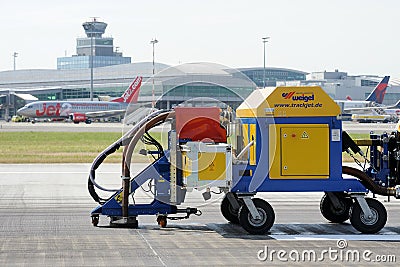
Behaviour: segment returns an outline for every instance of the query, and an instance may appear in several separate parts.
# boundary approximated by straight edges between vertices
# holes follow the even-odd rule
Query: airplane
[[[395,104],[396,105],[390,106],[384,106],[383,102],[389,82],[390,76],[385,76],[378,84],[364,101],[356,101],[352,100],[350,96],[346,96],[346,100],[334,100],[340,106],[342,113],[342,120],[351,119],[353,114],[359,114],[372,113],[372,111],[379,114],[384,114],[386,109],[391,109],[400,107],[400,101]]]
[[[369,123],[381,122],[386,123],[390,122],[397,123],[399,120],[398,114],[396,112],[386,113],[388,112],[380,113],[376,112],[378,111],[372,110],[371,109],[370,113],[360,114],[352,114],[352,121],[362,122]]]
[[[108,117],[123,114],[126,110],[129,104],[137,102],[142,81],[142,77],[138,76],[133,81],[121,97],[108,101],[40,101],[29,103],[17,111],[17,114],[30,118],[37,119],[41,119],[46,118],[54,120],[59,119],[70,119],[75,123],[84,122],[88,124],[92,122],[90,118],[97,118]]]
[[[368,108],[375,107],[382,105],[390,77],[391,76],[385,76],[381,81],[373,90],[367,98],[363,101],[358,101],[352,100],[350,96],[346,96],[346,100],[335,100],[335,101],[341,108],[343,113],[348,113],[352,111],[360,110],[364,110],[364,108]]]
[[[400,99],[397,103],[391,106],[380,107],[376,107],[368,110],[364,110],[366,111],[362,113],[356,113],[352,114],[351,118],[353,121],[364,122],[397,122],[399,121],[400,113]]]

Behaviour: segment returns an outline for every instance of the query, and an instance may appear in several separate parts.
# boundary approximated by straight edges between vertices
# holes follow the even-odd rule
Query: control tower
[[[107,26],[107,23],[99,21],[94,17],[91,21],[86,21],[82,25],[87,37],[77,38],[76,54],[71,57],[63,57],[57,58],[57,69],[83,69],[91,67],[91,62],[93,62],[93,68],[114,65],[131,63],[131,57],[123,57],[122,53],[115,49],[114,50],[113,37],[103,37]],[[93,61],[90,60],[93,55]]]

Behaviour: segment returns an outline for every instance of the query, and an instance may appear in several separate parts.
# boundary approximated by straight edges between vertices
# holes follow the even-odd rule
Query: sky
[[[235,68],[242,67],[262,67],[264,59],[262,37],[271,37],[266,45],[266,66],[294,69],[309,72],[338,70],[347,72],[351,75],[389,75],[400,78],[400,44],[399,23],[400,1],[392,0],[375,1],[371,0],[301,0],[239,0],[224,1],[218,0],[167,0],[140,1],[70,0],[19,0],[7,1],[3,0],[0,10],[0,27],[2,39],[0,53],[0,71],[13,70],[13,53],[17,51],[16,65],[17,69],[56,69],[56,57],[70,56],[76,53],[76,38],[85,36],[82,23],[95,17],[108,24],[105,35],[114,37],[114,46],[118,46],[125,56],[130,56],[133,62],[152,62],[152,47],[150,42],[154,37],[160,42],[155,46],[156,61],[171,65],[195,62],[212,62]]]

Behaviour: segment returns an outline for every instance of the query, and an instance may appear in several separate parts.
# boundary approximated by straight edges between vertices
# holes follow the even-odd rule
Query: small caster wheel
[[[335,223],[342,223],[350,218],[350,209],[353,203],[352,199],[348,197],[346,197],[342,194],[338,194],[335,194],[339,202],[339,207],[335,208],[332,202],[327,194],[325,194],[321,200],[320,207],[321,214],[329,221]]]
[[[158,216],[157,218],[157,222],[158,224],[161,228],[165,228],[167,225],[167,216]]]
[[[228,196],[225,196],[221,203],[221,208],[220,206],[221,212],[222,214],[225,219],[234,224],[239,224],[238,211],[238,210],[235,211],[229,201],[227,197]],[[239,204],[242,205],[244,204],[242,200],[238,199]]]
[[[266,201],[258,198],[253,198],[253,202],[256,208],[259,213],[260,217],[259,219],[254,219],[251,214],[246,205],[243,205],[239,210],[239,214],[238,216],[240,225],[248,232],[251,234],[255,234],[259,235],[268,233],[268,232],[273,225],[275,220],[275,214],[273,209],[270,204]]]
[[[372,234],[376,233],[382,229],[385,225],[387,220],[387,213],[386,209],[382,203],[375,199],[369,198],[365,198],[366,201],[372,213],[371,218],[367,218],[361,208],[357,201],[355,201],[351,209],[350,222],[354,228],[362,233],[367,234]]]
[[[96,226],[98,225],[99,221],[99,216],[97,215],[93,215],[92,214],[91,219],[93,226],[97,227]]]

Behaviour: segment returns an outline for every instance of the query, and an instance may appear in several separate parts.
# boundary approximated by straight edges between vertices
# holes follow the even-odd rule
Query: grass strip
[[[121,133],[103,132],[0,132],[0,163],[87,163],[91,163],[98,154],[111,144],[121,137]],[[122,158],[122,147],[116,152],[107,158],[105,162],[112,163],[120,163]],[[148,162],[147,156],[138,155],[137,151],[142,148],[146,148],[143,144],[139,144],[133,158],[133,162]],[[155,132],[151,135],[162,144],[166,149],[166,132],[161,140],[161,133]],[[351,134],[352,138],[357,139],[363,139],[368,138],[368,134]],[[343,161],[348,162],[354,161],[347,153],[343,153]],[[366,151],[366,147],[362,147],[363,151]]]
[[[0,132],[0,163],[91,163],[98,154],[121,137],[121,133],[83,132]],[[121,148],[106,159],[106,162],[113,163],[117,163],[121,162],[123,148]],[[148,160],[146,156],[134,155],[134,161],[145,162]],[[151,134],[158,140],[160,139],[160,133]],[[139,144],[137,150],[145,147]]]

